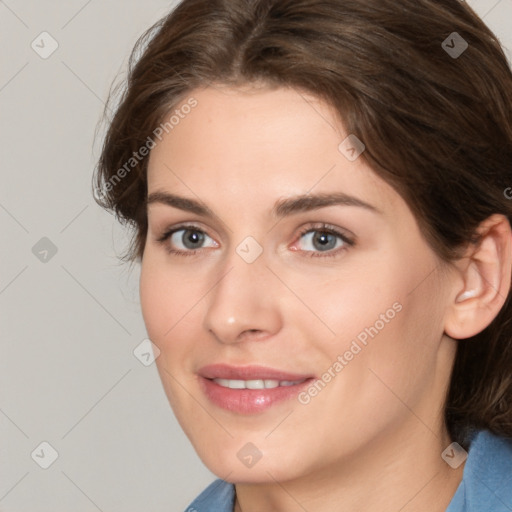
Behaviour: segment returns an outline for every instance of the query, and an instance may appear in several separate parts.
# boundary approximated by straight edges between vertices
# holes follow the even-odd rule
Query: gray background
[[[121,264],[117,258],[127,244],[125,229],[97,206],[91,195],[91,175],[100,150],[101,132],[94,137],[110,85],[119,73],[125,73],[128,55],[139,35],[175,4],[158,0],[70,0],[66,1],[0,0],[0,139],[1,143],[0,234],[0,297],[1,345],[0,368],[0,512],[182,511],[215,476],[203,466],[173,417],[154,365],[144,366],[132,352],[146,337],[138,299],[139,268]],[[512,0],[474,0],[469,2],[501,39],[510,59],[512,55]],[[51,39],[38,37],[45,30],[59,44],[56,51],[44,60],[30,45],[35,39],[39,53],[50,50]],[[51,461],[51,450],[39,444],[46,440],[59,454],[47,470],[39,466]],[[53,254],[44,236],[58,251]]]

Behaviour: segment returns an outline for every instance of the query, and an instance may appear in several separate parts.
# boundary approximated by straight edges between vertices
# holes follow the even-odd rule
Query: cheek
[[[183,389],[192,389],[195,384],[190,369],[189,358],[193,345],[191,340],[197,339],[192,330],[197,328],[197,321],[193,321],[194,308],[201,296],[198,289],[184,284],[177,268],[173,269],[157,254],[146,250],[142,263],[139,284],[140,299],[142,314],[148,336],[161,352],[155,362],[166,394],[179,422],[185,431],[184,418],[194,417],[194,408]]]
[[[199,286],[200,279],[196,279],[189,282],[185,281],[181,275],[178,267],[173,268],[157,255],[153,255],[148,251],[143,260],[141,270],[139,287],[142,315],[150,338],[158,344],[165,345],[166,341],[171,339],[173,334],[181,325],[189,321],[190,314],[202,296]]]
[[[354,265],[347,265],[345,270],[341,265],[336,274],[332,272],[328,277],[313,279],[307,275],[295,275],[294,290],[298,296],[303,298],[317,318],[316,325],[322,328],[313,338],[324,345],[332,354],[334,350],[349,350],[351,340],[357,339],[362,346],[381,332],[389,331],[389,327],[399,315],[404,294],[402,284],[391,277],[394,273],[388,262],[386,273],[379,262],[372,262],[369,258]],[[311,333],[311,326],[314,316],[303,309],[302,314],[297,314],[294,322],[301,322],[304,330]],[[320,319],[324,325],[319,324]]]
[[[394,261],[369,262],[362,268],[333,281],[314,288],[311,298],[322,320],[335,334],[315,337],[326,357],[325,362],[332,366],[339,356],[343,357],[344,372],[354,386],[364,385],[370,388],[384,386],[379,377],[392,388],[407,394],[412,393],[416,382],[420,387],[430,378],[428,373],[435,364],[438,345],[443,332],[439,296],[439,284],[434,274],[425,279],[433,267],[432,262],[427,258],[407,264],[406,258],[395,258]],[[305,319],[303,328],[307,328]]]
[[[171,298],[170,294],[166,293],[165,276],[158,268],[151,264],[151,258],[146,254],[142,263],[139,286],[140,300],[143,319],[149,336],[152,341],[160,345],[159,341],[169,327],[170,318],[167,312],[173,311]]]

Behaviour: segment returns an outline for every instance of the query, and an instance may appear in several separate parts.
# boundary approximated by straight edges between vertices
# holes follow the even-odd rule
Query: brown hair
[[[147,231],[146,204],[146,173],[148,156],[139,156],[169,112],[195,89],[215,83],[241,85],[261,82],[273,86],[288,86],[311,93],[333,105],[348,132],[357,135],[367,147],[364,156],[377,174],[402,195],[417,219],[425,237],[444,262],[453,261],[469,243],[478,243],[473,237],[477,224],[496,212],[512,218],[512,202],[504,191],[512,184],[512,74],[497,38],[462,0],[185,0],[141,37],[131,55],[127,82],[109,124],[95,178],[96,191],[105,190],[96,200],[103,207],[114,211],[118,219],[136,228],[126,259],[142,259]],[[512,304],[510,296],[491,325],[474,337],[459,343],[445,410],[449,433],[464,446],[471,429],[487,428],[494,433],[512,437]],[[449,51],[465,49],[464,40],[468,47],[459,55]]]

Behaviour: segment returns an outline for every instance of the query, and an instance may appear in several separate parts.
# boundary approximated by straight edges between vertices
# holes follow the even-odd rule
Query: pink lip
[[[296,397],[300,390],[307,386],[314,377],[310,375],[300,374],[294,374],[262,366],[254,366],[236,367],[223,364],[203,366],[198,372],[201,387],[207,398],[214,404],[226,410],[243,414],[253,414],[262,412],[277,403]],[[238,380],[253,380],[304,381],[299,384],[268,389],[232,389],[221,386],[212,380],[216,378]]]
[[[255,366],[257,365],[238,367],[232,366],[225,364],[213,364],[202,367],[198,372],[199,375],[208,379],[218,378],[236,380],[248,380],[269,379],[283,381],[295,381],[314,377],[310,374],[294,374],[262,366]]]

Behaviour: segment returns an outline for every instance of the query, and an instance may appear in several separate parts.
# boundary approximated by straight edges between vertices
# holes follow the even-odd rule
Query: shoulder
[[[235,489],[233,484],[220,479],[218,479],[213,482],[205,489],[201,493],[186,509],[185,512],[232,512],[234,504]]]
[[[486,430],[481,430],[476,433],[470,445],[462,480],[451,503],[446,512],[510,512],[512,508],[512,439],[498,436]]]

